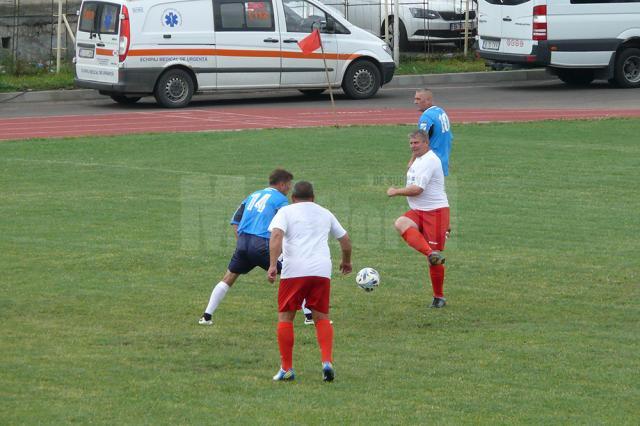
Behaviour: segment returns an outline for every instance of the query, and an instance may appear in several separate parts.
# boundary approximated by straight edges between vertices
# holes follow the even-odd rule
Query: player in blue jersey
[[[430,149],[441,159],[444,176],[448,176],[449,172],[449,159],[453,137],[449,118],[445,111],[440,107],[433,105],[433,93],[428,89],[420,89],[415,92],[414,102],[422,113],[418,122],[418,128],[428,133]]]
[[[268,229],[272,219],[280,208],[288,204],[287,195],[291,187],[293,175],[284,169],[275,169],[269,177],[269,187],[254,192],[245,199],[232,217],[231,224],[236,230],[237,240],[237,245],[226,272],[221,280],[213,289],[208,305],[199,321],[200,325],[212,325],[212,315],[230,288],[240,275],[248,273],[257,266],[268,271],[270,265],[269,248],[270,233]]]

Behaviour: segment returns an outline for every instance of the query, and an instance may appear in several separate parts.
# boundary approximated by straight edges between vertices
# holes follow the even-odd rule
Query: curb
[[[543,69],[528,70],[496,71],[461,73],[414,75],[395,76],[384,88],[415,88],[438,84],[456,83],[460,84],[471,83],[488,83],[518,81],[545,80],[554,78]],[[92,89],[73,89],[71,90],[35,91],[0,93],[0,103],[24,103],[47,102],[56,102],[105,99],[105,96]]]
[[[554,79],[554,77],[547,73],[545,69],[534,69],[532,70],[494,71],[480,72],[440,74],[414,75],[405,75],[396,77],[384,87],[387,88],[412,88],[423,87],[428,85],[443,84],[485,83],[491,83],[516,81],[529,81]]]

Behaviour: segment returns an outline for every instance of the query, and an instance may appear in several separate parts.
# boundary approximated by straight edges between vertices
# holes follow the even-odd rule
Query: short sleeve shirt
[[[270,233],[268,227],[271,221],[279,209],[288,204],[287,197],[275,188],[269,187],[254,192],[247,197],[243,202],[240,208],[243,209],[241,220],[238,222],[232,219],[231,224],[238,224],[238,234],[249,234],[268,239],[270,238]]]
[[[453,137],[450,124],[449,117],[443,109],[437,106],[432,106],[423,112],[418,123],[418,128],[429,133],[430,148],[441,159],[444,176],[448,176],[449,157],[451,149]]]
[[[433,151],[429,150],[428,152],[415,160],[407,172],[407,177],[406,186],[415,185],[423,189],[423,192],[417,196],[407,197],[409,205],[412,210],[418,210],[427,211],[445,207],[449,207],[447,196],[445,190],[445,184],[441,161]]]
[[[283,263],[281,278],[290,278],[312,276],[331,278],[332,265],[328,241],[329,234],[335,238],[342,238],[347,232],[330,211],[312,202],[299,202],[287,206],[280,209],[273,219],[269,227],[269,232],[276,228],[280,229],[284,232],[283,245]]]

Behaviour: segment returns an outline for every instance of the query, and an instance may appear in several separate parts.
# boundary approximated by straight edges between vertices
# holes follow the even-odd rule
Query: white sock
[[[214,314],[213,313],[217,308],[219,304],[225,296],[230,287],[224,282],[220,281],[214,288],[210,297],[209,303],[204,313],[210,314]]]
[[[306,308],[306,299],[304,299],[302,303],[302,308],[304,315],[312,314],[312,312],[311,310]]]

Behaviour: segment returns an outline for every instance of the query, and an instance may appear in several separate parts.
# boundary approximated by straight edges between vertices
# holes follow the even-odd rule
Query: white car
[[[482,58],[498,63],[513,64],[524,67],[546,67],[568,85],[587,85],[595,79],[604,79],[623,87],[640,87],[640,0],[631,1],[617,0],[479,0],[478,52]]]
[[[409,42],[446,43],[464,43],[466,0],[399,0],[400,39],[399,44],[402,51],[408,47]],[[395,15],[393,1],[389,0],[387,11],[382,0],[323,0],[328,4],[341,11],[350,22],[380,37],[384,37],[385,33],[386,16],[385,10],[389,14],[389,33],[391,40],[394,33]],[[477,25],[476,15],[477,3],[473,0],[469,2],[468,29],[468,36],[471,38],[475,36]]]

